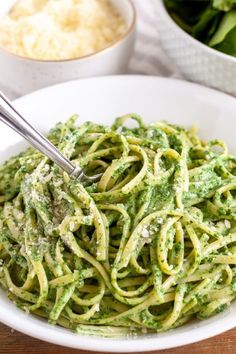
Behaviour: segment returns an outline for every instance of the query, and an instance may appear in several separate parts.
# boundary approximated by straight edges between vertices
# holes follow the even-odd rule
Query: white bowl
[[[207,85],[235,95],[236,95],[236,58],[213,49],[200,42],[192,37],[177,25],[171,17],[165,7],[163,0],[152,0],[155,8],[157,20],[157,27],[159,31],[162,46],[170,58],[173,62],[187,79]]]
[[[235,135],[236,100],[229,96],[201,86],[181,81],[155,77],[127,76],[96,78],[70,82],[38,91],[16,101],[17,108],[34,124],[44,132],[49,130],[57,121],[64,120],[75,112],[80,115],[80,122],[87,120],[108,124],[116,117],[129,112],[136,112],[142,115],[146,122],[151,122],[159,120],[167,120],[175,124],[190,126],[196,123],[203,138],[213,139],[217,137],[224,139],[232,151],[236,152],[234,135]],[[170,348],[191,343],[202,340],[223,332],[236,326],[236,301],[226,311],[204,321],[197,321],[186,324],[179,328],[165,333],[146,335],[135,338],[122,338],[116,340],[78,335],[68,330],[55,326],[49,325],[46,321],[24,313],[8,300],[4,291],[0,290],[0,321],[24,333],[46,341],[74,348],[107,352],[136,352]],[[7,158],[17,153],[26,146],[18,135],[0,123],[0,163]]]
[[[62,82],[84,77],[104,75],[119,74],[124,73],[133,50],[135,40],[136,18],[136,12],[131,0],[110,0],[114,7],[116,8],[123,18],[127,27],[126,33],[114,43],[101,51],[75,59],[63,60],[36,60],[23,57],[9,53],[6,49],[0,48],[0,85],[6,88],[16,96],[22,95],[43,87]],[[0,19],[12,6],[16,0],[6,0],[0,10]]]

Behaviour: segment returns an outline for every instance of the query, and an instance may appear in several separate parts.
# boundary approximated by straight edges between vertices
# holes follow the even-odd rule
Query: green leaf
[[[212,6],[216,9],[223,11],[227,11],[231,10],[234,4],[236,4],[236,0],[213,0],[213,2]]]
[[[182,22],[184,22],[188,25],[194,25],[198,22],[200,17],[205,9],[209,6],[210,2],[210,0],[197,0],[199,1],[191,0],[164,0],[167,9],[170,11],[171,15],[175,14],[175,16],[179,18]]]
[[[236,25],[234,28],[229,31],[225,38],[222,42],[212,47],[220,51],[233,56],[236,56]]]
[[[209,43],[210,46],[214,46],[219,43],[223,41],[228,33],[236,26],[236,10],[232,10],[224,15],[221,21],[217,30],[214,35],[211,39]]]
[[[215,32],[221,20],[222,16],[222,12],[218,10],[212,9],[210,5],[204,12],[201,17],[198,23],[194,26],[192,35],[196,38],[200,40],[205,43],[207,43],[211,38]]]

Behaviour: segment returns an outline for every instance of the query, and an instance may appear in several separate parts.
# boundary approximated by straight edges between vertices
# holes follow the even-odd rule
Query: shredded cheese
[[[13,53],[22,56],[35,59],[46,60],[56,60],[71,59],[87,55],[103,49],[122,36],[125,31],[125,22],[108,0],[19,0],[13,8],[0,22],[0,46]]]

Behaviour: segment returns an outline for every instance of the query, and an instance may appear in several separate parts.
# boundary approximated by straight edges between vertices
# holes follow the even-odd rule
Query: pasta
[[[229,306],[236,296],[236,157],[229,154],[226,145],[218,140],[204,142],[198,137],[194,128],[189,130],[163,122],[146,125],[137,114],[130,114],[116,119],[112,126],[108,127],[89,122],[76,126],[77,117],[73,117],[63,124],[59,123],[49,134],[49,138],[75,165],[80,164],[90,176],[103,171],[102,180],[91,185],[83,184],[73,179],[37,151],[31,148],[6,162],[0,168],[0,284],[8,293],[9,299],[25,311],[46,318],[50,323],[69,328],[79,333],[110,337],[165,331],[179,326],[195,318],[204,319],[222,311]],[[128,119],[134,120],[137,127],[129,129],[125,124]]]

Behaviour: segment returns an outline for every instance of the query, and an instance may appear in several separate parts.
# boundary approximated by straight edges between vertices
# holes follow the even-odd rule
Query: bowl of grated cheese
[[[8,89],[16,95],[20,95],[50,85],[83,77],[124,73],[133,50],[135,39],[136,15],[132,0],[8,0],[1,5],[0,16],[0,84]]]

